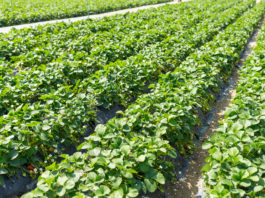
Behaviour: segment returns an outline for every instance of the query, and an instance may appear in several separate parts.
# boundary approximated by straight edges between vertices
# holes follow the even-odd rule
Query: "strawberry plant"
[[[102,0],[98,1],[90,0],[79,0],[81,1],[73,0],[11,0],[2,0],[0,7],[1,13],[0,26],[7,26],[26,23],[42,21],[54,19],[59,19],[80,16],[87,16],[85,15],[100,13],[129,8],[146,5],[168,2],[172,0],[107,0]]]
[[[3,77],[2,82],[6,81],[7,87],[3,92],[3,109],[10,105],[11,109],[6,109],[6,114],[2,116],[0,120],[1,124],[0,132],[3,145],[1,152],[2,162],[2,166],[9,170],[8,175],[12,175],[21,167],[26,164],[34,162],[36,166],[45,166],[39,157],[40,153],[45,160],[49,159],[50,153],[53,155],[59,155],[49,150],[52,147],[58,149],[58,145],[68,146],[78,142],[78,137],[84,133],[86,124],[96,122],[96,105],[108,106],[99,103],[98,91],[92,89],[93,82],[89,76],[88,81],[75,81],[75,85],[67,85],[71,82],[62,82],[63,76],[69,73],[63,74],[58,70],[41,65],[36,69],[32,70],[32,74],[31,78],[26,78],[22,75],[7,75]],[[194,38],[194,43],[189,42],[190,37],[185,38],[188,34],[181,34],[183,38],[179,41],[176,36],[166,40],[163,44],[145,51],[146,56],[148,59],[144,62],[149,62],[153,59],[153,64],[146,64],[146,69],[151,72],[145,72],[146,75],[150,75],[153,68],[157,71],[154,75],[158,76],[160,72],[156,68],[159,62],[166,64],[166,59],[163,57],[179,58],[179,62],[172,64],[167,71],[179,65],[180,59],[184,60],[187,55],[191,52],[190,47],[188,51],[178,51],[174,53],[176,46],[181,47],[182,42],[186,38],[188,45],[197,46],[206,42],[214,36],[222,28],[231,23],[252,5],[253,0],[236,4],[229,2],[216,7],[214,2],[212,9],[206,11],[209,15],[218,11],[223,12],[222,6],[229,9],[224,11],[222,17],[215,15],[201,22],[199,26],[194,27],[193,31],[198,31]],[[104,89],[113,93],[117,92],[121,89],[109,79],[112,75],[107,74],[105,78],[102,74],[100,83],[108,85],[102,88],[98,86],[102,96],[106,95]],[[124,85],[128,81],[128,88],[132,89],[137,82],[131,83],[130,79],[121,78]],[[127,71],[127,75],[131,72],[133,81],[137,80],[137,73],[132,72],[133,65]],[[8,78],[18,78],[22,83],[14,82],[7,83]],[[139,66],[135,64],[135,68],[139,70],[143,65],[139,62]],[[15,157],[9,156],[8,152],[15,152]],[[212,28],[205,34],[205,26]],[[128,94],[125,89],[124,93],[120,93],[118,97]],[[169,54],[162,55],[168,51],[166,51],[162,48],[168,49]],[[109,84],[115,87],[106,89]],[[59,87],[52,88],[53,83]],[[38,96],[42,87],[44,91]],[[120,67],[113,66],[113,70]],[[153,53],[158,57],[154,59]],[[115,103],[115,98],[110,102]],[[26,74],[23,70],[20,74]],[[179,149],[185,150],[184,146]],[[192,126],[197,123],[192,122]],[[15,93],[10,96],[9,93]],[[204,6],[209,5],[203,3]],[[229,13],[230,17],[226,17]],[[147,53],[150,52],[149,57]],[[142,87],[142,94],[144,90]],[[186,46],[184,41],[183,45]],[[5,95],[10,97],[4,97]],[[180,132],[179,136],[182,136]]]
[[[92,123],[96,123],[96,106],[100,104],[95,96],[96,91],[92,92],[89,86],[90,81],[74,79],[74,75],[85,75],[83,70],[80,73],[77,68],[83,68],[82,64],[72,65],[64,63],[50,68],[45,65],[40,65],[29,70],[23,68],[17,73],[9,67],[3,59],[1,66],[1,81],[4,88],[1,93],[1,97],[2,101],[1,106],[3,115],[0,119],[1,161],[1,167],[8,171],[4,175],[14,175],[21,167],[24,171],[27,165],[31,164],[35,167],[40,167],[45,166],[44,162],[54,160],[62,151],[61,146],[64,148],[79,141],[80,136],[85,132],[86,125]],[[251,6],[253,1],[241,3],[237,1],[226,3],[216,7],[216,3],[207,2],[199,4],[195,3],[193,5],[198,8],[199,15],[210,15],[217,11],[221,12],[227,9],[235,14],[225,20],[217,21],[217,14],[201,23],[198,27],[201,27],[200,34],[204,34],[205,29],[203,27],[209,23],[209,27],[218,22],[217,28],[224,27],[225,24],[231,22]],[[193,31],[200,30],[194,27],[196,20],[204,17],[196,17],[197,13],[189,15],[191,18],[195,17]],[[209,39],[218,32],[214,30],[209,32]],[[166,45],[169,45],[179,41],[174,38]],[[206,10],[204,9],[212,4],[212,9]],[[198,41],[197,45],[208,40],[203,41]],[[69,80],[63,81],[67,75]],[[175,46],[172,44],[171,52]],[[79,73],[72,74],[72,72],[79,72]],[[63,69],[58,67],[63,65]],[[151,54],[156,52],[150,51]],[[54,148],[53,152],[50,148]]]
[[[226,110],[224,119],[218,129],[203,146],[205,149],[209,149],[210,156],[206,159],[207,164],[203,167],[204,175],[204,179],[206,186],[208,197],[265,197],[264,178],[265,169],[264,165],[265,159],[264,151],[265,105],[265,99],[264,95],[265,87],[265,69],[264,65],[265,33],[264,25],[257,40],[257,45],[240,71],[240,78],[235,97],[232,102],[234,104]]]
[[[48,51],[44,45],[41,50],[41,46],[31,49],[28,54],[20,53],[19,57],[13,54],[10,58],[4,50],[3,51],[3,56],[9,61],[4,61],[2,64],[4,68],[18,66],[13,70],[20,70],[16,74],[11,76],[8,74],[0,81],[1,85],[0,91],[3,102],[2,105],[2,114],[6,114],[11,107],[13,109],[23,103],[30,103],[37,100],[44,94],[49,93],[53,89],[57,89],[65,84],[75,85],[78,80],[86,79],[100,67],[102,68],[104,64],[108,64],[117,59],[121,53],[125,60],[134,54],[123,54],[130,48],[134,48],[134,45],[139,46],[138,50],[134,49],[134,53],[140,52],[140,47],[151,45],[153,43],[164,40],[169,34],[174,34],[183,28],[190,28],[194,26],[206,16],[201,14],[201,10],[206,9],[209,3],[205,3],[205,5],[197,7],[195,3],[188,6],[180,6],[181,10],[186,10],[183,15],[179,20],[175,20],[174,15],[170,14],[168,17],[171,21],[172,25],[169,29],[164,28],[166,17],[160,17],[162,18],[160,22],[156,19],[154,21],[161,24],[157,30],[149,30],[143,34],[137,33],[136,29],[135,29],[138,39],[135,39],[135,43],[127,43],[126,39],[119,41],[111,39],[111,43],[116,42],[117,49],[120,49],[116,52],[112,47],[111,53],[108,57],[104,54],[105,48],[102,47],[105,45],[109,45],[108,42],[101,45],[100,50],[98,50],[99,46],[97,45],[89,51],[80,51],[80,48],[86,46],[83,39],[78,43],[82,42],[82,46],[79,45],[76,51],[71,50],[71,55],[67,52],[65,52],[57,58],[51,58],[53,53]],[[97,38],[104,39],[106,33],[99,32],[90,36],[92,37],[91,45],[95,44],[98,42]],[[17,41],[16,39],[11,42],[14,43],[12,48],[18,45],[23,47],[22,43],[26,42],[25,40]],[[54,46],[59,55],[65,50],[65,46],[59,46]],[[30,68],[25,68],[25,63],[24,59],[31,62],[30,64]],[[51,48],[54,43],[47,43],[47,47]],[[111,65],[120,63],[119,59]],[[97,50],[98,55],[92,54]],[[167,8],[167,9],[171,14],[172,10]],[[193,12],[198,8],[198,13]],[[145,34],[150,31],[150,36]],[[3,49],[4,49],[9,43],[8,41]],[[116,57],[109,61],[110,57]],[[73,44],[70,39],[69,45]],[[156,15],[160,15],[159,11]],[[177,26],[173,24],[177,22]],[[89,57],[85,56],[89,53]],[[38,36],[36,40],[40,39]],[[121,50],[120,48],[125,48]],[[37,54],[35,53],[37,49]]]
[[[181,154],[186,154],[193,149],[194,124],[198,123],[198,115],[193,113],[195,109],[201,108],[207,111],[210,103],[214,100],[213,91],[217,91],[224,80],[232,73],[234,66],[239,60],[239,56],[253,31],[261,20],[265,12],[265,3],[263,2],[249,10],[217,35],[211,42],[207,43],[193,53],[172,72],[161,75],[158,83],[153,84],[151,93],[142,95],[137,101],[128,107],[126,111],[120,113],[121,117],[112,119],[105,125],[98,125],[94,134],[86,138],[85,142],[79,146],[81,152],[77,152],[72,155],[62,155],[64,161],[57,163],[52,163],[40,177],[37,188],[22,197],[60,197],[64,196],[75,197],[136,197],[141,192],[153,192],[174,175],[173,164],[162,156],[175,157],[174,146]],[[231,154],[237,154],[236,150],[231,150]],[[216,158],[220,159],[220,155],[216,152]],[[238,177],[243,177],[240,172]]]

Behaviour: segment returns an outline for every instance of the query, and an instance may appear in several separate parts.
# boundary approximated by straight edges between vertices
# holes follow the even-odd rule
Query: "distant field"
[[[3,0],[0,4],[0,27],[26,23],[32,22],[36,22],[45,20],[58,19],[69,17],[82,16],[90,14],[99,13],[127,8],[145,5],[152,4],[167,2],[173,1],[171,0]]]

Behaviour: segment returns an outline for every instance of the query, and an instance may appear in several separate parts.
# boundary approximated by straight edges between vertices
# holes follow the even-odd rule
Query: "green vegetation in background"
[[[209,149],[210,156],[206,159],[207,164],[203,167],[204,175],[204,181],[206,185],[206,190],[209,198],[233,198],[248,197],[252,198],[257,197],[265,197],[265,108],[265,64],[264,60],[265,48],[265,27],[264,25],[257,39],[257,45],[254,49],[252,54],[248,57],[246,62],[240,71],[240,77],[239,84],[236,90],[236,95],[232,102],[233,105],[226,110],[225,114],[225,118],[221,123],[216,133],[211,136],[209,140],[203,145],[204,149]]]
[[[152,4],[162,3],[171,1],[173,0],[1,0],[0,7],[0,26],[7,26],[26,23],[35,22],[54,19],[60,19],[70,17],[83,16],[91,14],[101,13],[111,11],[140,6]]]
[[[15,73],[8,65],[1,65],[1,87],[6,87],[1,91],[2,105],[3,108],[7,107],[8,113],[3,115],[0,120],[1,124],[0,134],[2,145],[1,150],[1,166],[9,171],[4,175],[12,175],[18,170],[22,168],[26,171],[26,165],[30,163],[37,167],[44,167],[43,161],[54,160],[58,154],[62,152],[60,149],[60,145],[66,146],[78,142],[80,137],[84,132],[87,124],[95,122],[96,106],[100,104],[94,100],[100,97],[95,94],[95,90],[101,96],[105,95],[104,89],[114,96],[120,88],[114,87],[107,89],[100,86],[92,92],[90,87],[93,82],[89,83],[85,80],[80,80],[81,77],[74,78],[70,72],[65,72],[60,66],[65,66],[75,72],[77,68],[71,67],[63,62],[63,64],[47,66],[43,65],[31,68],[24,68],[19,73]],[[182,23],[187,25],[199,16],[205,19],[198,25],[199,20],[194,20],[192,23],[192,35],[195,31],[194,40],[189,38],[185,32],[191,30],[182,28],[180,34],[173,31],[171,36],[156,47],[150,47],[144,52],[151,54],[145,57],[153,61],[147,61],[147,65],[141,63],[132,65],[140,72],[142,66],[153,69],[157,73],[144,72],[141,78],[144,79],[146,75],[154,75],[159,76],[161,67],[156,67],[163,62],[165,66],[164,71],[169,71],[173,66],[166,68],[169,56],[173,59],[180,58],[184,60],[194,47],[201,45],[213,37],[222,28],[226,26],[238,17],[251,6],[253,1],[238,4],[239,0],[232,1],[219,1],[223,3],[216,7],[217,2],[205,1],[199,4],[196,2],[187,3],[195,6],[191,15],[182,15],[182,22],[179,22],[177,27],[182,27]],[[135,83],[131,83],[131,80],[138,81],[137,78],[142,73],[135,73],[131,72],[131,79],[129,82],[127,78],[121,78],[122,82],[128,82],[127,87],[133,89]],[[230,17],[220,18],[219,13],[209,17],[218,10],[225,16],[229,13]],[[107,86],[112,85],[114,81],[109,80],[100,82]],[[167,10],[171,13],[172,7],[167,7],[158,11],[158,14]],[[176,46],[184,48],[176,54],[175,48]],[[143,93],[148,88],[137,91],[138,94]],[[14,47],[24,45],[19,42],[14,44]],[[6,97],[11,91],[13,94],[13,98]],[[122,68],[118,62],[113,68]],[[105,79],[111,75],[103,75],[99,78]],[[126,94],[129,93],[125,92],[119,94],[119,98]],[[118,73],[113,77],[119,79],[120,74]],[[85,76],[86,72],[82,71],[79,75]],[[68,85],[72,80],[76,81],[72,85]],[[222,8],[229,8],[224,13]],[[81,62],[80,69],[85,69]],[[40,161],[40,154],[45,159]],[[70,79],[63,82],[62,84],[62,79]],[[138,86],[146,87],[143,83]],[[164,46],[171,46],[170,50]],[[187,42],[182,42],[185,37]],[[207,8],[207,11],[203,12],[202,10]],[[199,12],[193,12],[196,8]],[[179,35],[183,35],[180,41]],[[42,89],[44,93],[38,92]],[[168,57],[166,60],[162,57]],[[116,101],[110,101],[112,104]],[[126,105],[130,104],[129,100]]]
[[[61,155],[65,159],[59,163],[54,163],[39,177],[38,188],[22,197],[64,197],[137,197],[140,191],[147,192],[153,192],[173,176],[173,164],[165,159],[164,156],[175,157],[174,146],[181,154],[186,154],[193,148],[193,128],[199,124],[196,108],[200,108],[205,111],[209,111],[209,105],[213,102],[214,97],[211,91],[216,92],[233,71],[236,64],[240,59],[240,54],[244,49],[249,37],[257,26],[265,13],[265,3],[261,3],[244,14],[232,24],[218,34],[213,40],[194,52],[173,72],[161,75],[159,82],[153,85],[152,93],[143,95],[124,112],[120,112],[122,118],[113,118],[105,125],[98,125],[95,131],[79,148],[83,152],[77,152],[72,155]]]

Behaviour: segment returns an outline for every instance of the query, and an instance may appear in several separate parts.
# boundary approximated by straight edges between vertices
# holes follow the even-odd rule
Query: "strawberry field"
[[[69,17],[84,16],[91,14],[101,13],[110,11],[123,9],[152,4],[163,3],[168,2],[173,0],[95,0],[32,0],[1,0],[0,7],[0,26],[7,26],[26,23],[42,21],[54,19],[60,19]]]
[[[264,163],[264,147],[265,111],[264,104],[265,99],[264,90],[265,80],[264,65],[265,35],[265,29],[263,26],[257,41],[257,45],[240,72],[240,80],[236,96],[233,101],[233,105],[226,110],[225,119],[218,129],[216,133],[212,135],[209,141],[204,144],[204,149],[210,149],[210,155],[204,168],[205,174],[205,180],[209,194],[213,197],[265,197],[264,184],[264,174],[265,170]]]
[[[265,1],[258,3],[254,0],[194,0],[188,2],[94,20],[88,20],[72,23],[59,23],[12,31],[7,34],[0,34],[0,193],[0,197],[15,197],[24,194],[22,198],[43,197],[109,197],[113,198],[134,197],[151,193],[151,196],[163,190],[165,184],[176,179],[176,170],[180,163],[177,157],[191,155],[196,147],[195,141],[200,139],[198,130],[202,124],[201,115],[210,112],[218,94],[227,83],[238,62],[251,35],[257,28],[265,15]],[[264,122],[264,97],[263,68],[265,28],[263,28],[258,40],[257,46],[240,73],[241,78],[233,104],[227,111],[226,117],[218,130],[203,146],[210,154],[203,169],[207,196],[212,197],[248,197],[264,196],[263,140]],[[95,5],[94,13],[131,6],[130,1],[119,1],[114,4],[109,1],[111,8],[106,4]],[[50,13],[36,20],[48,19],[61,8],[54,5],[55,9],[46,8]],[[75,9],[67,8],[64,17],[76,15]],[[14,186],[19,183],[34,184],[30,188]],[[75,0],[59,6],[74,6]],[[140,1],[136,5],[159,1]],[[31,20],[23,15],[22,21]],[[10,18],[13,24],[17,21]]]

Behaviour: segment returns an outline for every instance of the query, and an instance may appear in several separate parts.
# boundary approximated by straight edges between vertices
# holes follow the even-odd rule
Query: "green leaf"
[[[113,133],[109,133],[103,137],[106,139],[110,139],[115,137],[116,135]]]
[[[45,131],[46,131],[50,129],[51,127],[49,125],[45,125],[41,128]]]
[[[9,156],[11,159],[12,160],[13,160],[18,157],[19,152],[17,151],[13,151],[15,150],[9,152]]]
[[[252,175],[258,171],[259,170],[255,167],[249,167],[248,170],[249,174]]]
[[[7,174],[8,174],[8,170],[2,167],[0,167],[0,175]]]
[[[85,194],[79,192],[77,193],[76,194],[73,198],[83,198],[87,197],[87,198],[89,197],[85,196]]]
[[[98,175],[94,172],[91,172],[87,174],[87,176],[90,180],[95,181],[97,176]]]
[[[111,192],[110,191],[109,187],[105,186],[106,185],[101,185],[99,189],[97,191],[96,189],[96,193],[95,191],[96,196],[102,196],[107,195]]]
[[[205,164],[201,170],[204,172],[207,172],[211,170],[211,168],[210,164]]]
[[[99,156],[100,152],[101,152],[101,148],[99,147],[97,147],[89,151],[89,154],[92,156]]]
[[[222,194],[223,189],[224,191],[224,186],[222,185],[218,185],[213,188],[220,194],[221,192]]]
[[[258,182],[259,181],[259,177],[257,176],[251,176],[249,179],[255,182]]]
[[[101,135],[105,134],[106,128],[106,126],[102,124],[101,124],[97,125],[97,127],[95,129],[95,131],[98,135],[103,136]]]
[[[61,186],[57,188],[57,195],[61,197],[65,195],[66,191],[66,189],[62,186]]]
[[[74,188],[75,186],[75,181],[73,180],[68,180],[65,185],[64,187],[69,190]]]
[[[112,163],[112,162],[108,164],[108,167],[111,169],[117,168],[116,167],[115,163]]]
[[[85,192],[89,191],[90,187],[87,185],[83,183],[81,183],[80,185],[79,183],[78,190],[84,192]]]
[[[155,192],[155,191],[157,188],[157,186],[155,182],[153,181],[148,179],[144,179],[144,182],[146,186],[148,191],[151,192]]]
[[[240,122],[237,122],[233,123],[233,124],[231,129],[235,132],[236,132],[242,129],[243,127],[243,126]]]
[[[173,150],[172,149],[168,151],[168,155],[173,158],[177,158],[178,154],[177,156],[177,153]]]
[[[57,182],[59,185],[63,186],[68,179],[69,178],[65,175],[58,177]]]
[[[212,157],[218,161],[221,161],[222,159],[222,153],[219,151],[217,151],[213,153],[212,156]]]
[[[236,157],[234,156],[238,155],[239,151],[236,147],[232,147],[234,148],[230,148],[228,151],[228,154],[233,157]]]
[[[244,190],[240,189],[239,189],[230,190],[233,192],[231,193],[238,194],[241,196],[239,197],[244,197],[244,196],[246,192]]]
[[[140,163],[139,167],[140,165],[140,170],[145,173],[148,173],[150,169],[149,163],[148,165],[145,161],[144,163]]]
[[[32,192],[29,192],[29,193],[22,195],[22,197],[20,198],[32,198],[36,195]],[[1,185],[1,184],[0,183],[0,185]]]
[[[129,188],[128,197],[137,197],[139,193],[137,189],[135,188]]]
[[[254,187],[254,192],[258,192],[263,190],[265,188],[263,186],[259,185]]]
[[[244,179],[241,183],[240,181],[240,185],[244,187],[247,187],[251,186],[251,182],[247,179]]]
[[[158,183],[162,184],[165,184],[165,177],[163,176],[164,175],[158,172],[156,176],[155,175],[155,179]]]
[[[40,134],[40,139],[43,141],[49,141],[49,138],[47,134],[43,133]]]
[[[144,162],[145,160],[145,155],[141,155],[136,159],[140,162]]]
[[[130,152],[130,146],[128,145],[125,145],[121,146],[121,150],[123,154],[124,153],[126,155],[128,155]]]
[[[121,186],[120,185],[122,182],[122,178],[121,177],[117,177],[113,183],[112,181],[111,185],[114,186],[112,187],[116,189]]]
[[[123,171],[122,174],[124,177],[129,179],[133,178],[133,174],[126,170],[127,171]]]
[[[110,198],[123,198],[124,193],[122,188],[119,188],[119,189],[115,191],[112,193],[111,192]]]
[[[205,142],[204,144],[203,142],[202,149],[207,150],[211,148],[213,146],[212,143],[208,142]]]
[[[178,126],[178,124],[176,120],[174,120],[178,117],[174,115],[171,115],[168,117],[168,121],[170,125],[174,127],[174,126]]]
[[[49,185],[45,183],[43,184],[38,185],[38,187],[41,191],[46,192],[51,188],[48,186]]]
[[[126,123],[123,127],[123,131],[126,132],[130,132],[130,126],[127,124]]]

